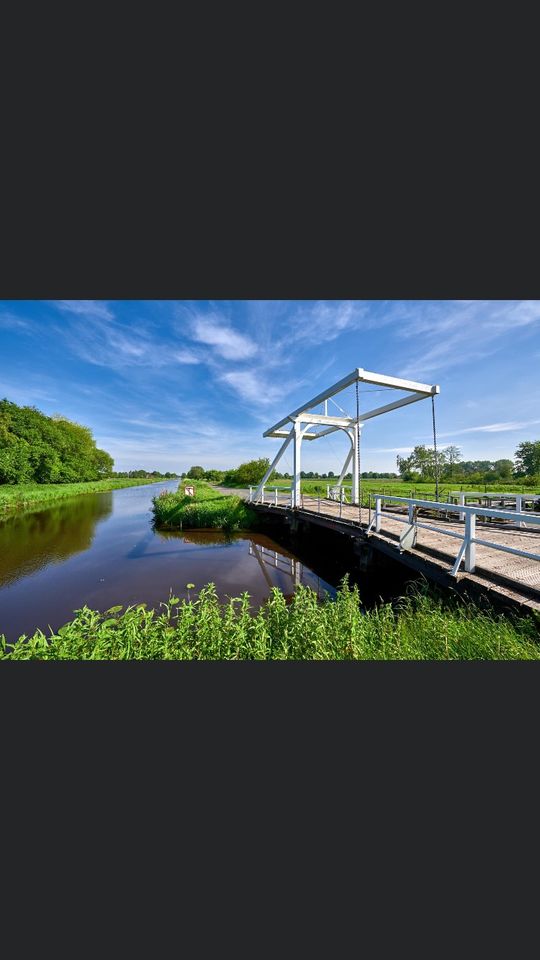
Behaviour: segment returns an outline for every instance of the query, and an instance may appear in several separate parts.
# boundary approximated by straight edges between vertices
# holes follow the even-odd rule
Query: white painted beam
[[[282,428],[286,423],[300,414],[321,403],[325,400],[341,391],[355,382],[358,378],[358,369],[355,370],[309,401],[305,403],[298,408],[278,423],[274,424],[271,428],[264,433],[263,436],[269,436],[274,430]]]
[[[300,415],[296,418],[298,421],[306,424],[336,426],[345,429],[355,424],[355,418],[334,416],[330,415],[328,416],[315,414],[305,413]]]
[[[440,387],[437,385],[431,385],[380,374],[358,368],[358,377],[359,381],[385,386],[396,389],[418,392],[428,395],[434,395],[440,393]]]
[[[357,368],[351,373],[304,404],[263,433],[264,437],[270,436],[290,421],[345,389],[357,381],[379,385],[385,387],[419,393],[424,397],[439,394],[440,386],[426,384],[367,371],[362,368]]]
[[[256,502],[258,497],[261,493],[263,488],[271,474],[287,448],[294,436],[294,426],[287,436],[274,458],[268,469],[265,473],[253,496],[253,500]]]

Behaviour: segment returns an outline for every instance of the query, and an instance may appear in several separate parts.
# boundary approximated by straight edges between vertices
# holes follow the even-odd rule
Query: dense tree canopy
[[[114,460],[107,452],[97,448],[90,429],[58,415],[46,416],[34,407],[27,406],[21,407],[5,399],[0,401],[0,483],[66,483],[98,480],[111,475]]]
[[[517,448],[515,456],[518,472],[529,476],[540,475],[540,441],[523,441]]]

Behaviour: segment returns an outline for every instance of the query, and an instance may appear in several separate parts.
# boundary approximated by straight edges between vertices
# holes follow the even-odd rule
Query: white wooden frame
[[[293,462],[292,507],[300,507],[301,471],[301,446],[303,440],[313,441],[342,429],[349,437],[351,446],[337,482],[341,484],[352,460],[352,503],[358,503],[359,485],[358,460],[358,447],[364,422],[404,406],[435,395],[441,391],[439,385],[430,385],[367,371],[362,368],[355,368],[351,373],[310,400],[265,431],[263,436],[283,439],[283,443],[254,493],[253,501],[259,500],[264,486],[289,445],[293,443]],[[374,409],[361,412],[358,418],[327,415],[327,401],[357,381],[408,392],[409,395]],[[316,407],[324,403],[324,414],[310,412]],[[308,429],[313,426],[326,428],[313,433]]]

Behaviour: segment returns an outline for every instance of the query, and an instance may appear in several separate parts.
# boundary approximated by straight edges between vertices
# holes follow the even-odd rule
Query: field
[[[7,515],[11,513],[39,503],[53,502],[63,498],[87,493],[104,492],[127,487],[144,485],[157,482],[153,479],[131,479],[125,478],[115,479],[111,478],[99,481],[59,484],[30,484],[0,485],[0,516]]]
[[[504,615],[461,602],[456,596],[444,599],[434,591],[417,587],[394,605],[384,604],[372,610],[362,610],[357,587],[350,588],[344,580],[335,600],[318,601],[315,593],[307,587],[299,586],[290,604],[276,587],[265,605],[254,613],[247,592],[220,605],[214,585],[209,583],[196,597],[181,601],[172,595],[157,611],[146,609],[145,603],[124,609],[118,605],[103,613],[84,607],[76,613],[75,619],[47,638],[39,629],[31,638],[23,637],[10,647],[0,635],[0,659],[23,660],[436,660],[540,660],[537,618]]]
[[[177,492],[164,492],[153,499],[154,521],[157,527],[165,529],[177,529],[216,528],[230,531],[248,528],[254,524],[255,518],[254,513],[239,496],[225,495],[204,481],[187,480],[180,484]],[[189,484],[194,487],[194,496],[183,495],[183,487]]]
[[[362,504],[368,506],[369,495],[375,493],[423,499],[435,499],[435,483],[409,483],[398,480],[370,480],[362,480]],[[517,483],[494,483],[493,485],[479,484],[468,485],[463,483],[444,481],[439,484],[439,497],[441,501],[446,501],[448,493],[457,491],[492,492],[540,493],[540,486],[530,486]],[[301,492],[309,496],[325,497],[327,493],[327,485],[337,484],[337,478],[317,480],[301,480]],[[274,487],[290,489],[290,481],[279,480],[274,483],[269,483],[265,489],[270,492]],[[350,486],[350,481],[346,481],[345,486]]]

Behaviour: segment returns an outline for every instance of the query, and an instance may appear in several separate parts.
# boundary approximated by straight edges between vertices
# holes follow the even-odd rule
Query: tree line
[[[397,456],[397,465],[401,479],[412,482],[433,481],[438,473],[439,479],[461,482],[475,482],[489,483],[494,481],[507,482],[518,480],[535,484],[540,483],[540,441],[523,441],[516,449],[514,459],[482,460],[462,460],[460,448],[451,445],[437,451],[432,447],[421,445],[415,447],[409,457]]]
[[[434,482],[438,471],[439,480],[471,483],[510,482],[517,480],[535,485],[540,484],[540,441],[523,441],[516,449],[514,462],[510,459],[463,461],[459,447],[449,446],[437,450],[436,455],[434,448],[421,445],[415,447],[409,457],[397,456],[398,473],[367,471],[361,473],[362,479],[401,479],[408,482]],[[205,469],[199,465],[192,466],[183,476],[187,479],[200,479],[225,485],[256,485],[260,482],[270,464],[269,458],[261,458],[241,464],[238,468],[229,470]],[[337,475],[331,470],[326,473],[309,472],[301,471],[301,479],[337,479]],[[291,474],[273,471],[268,481],[291,480]],[[350,481],[353,475],[349,472],[344,479]]]

